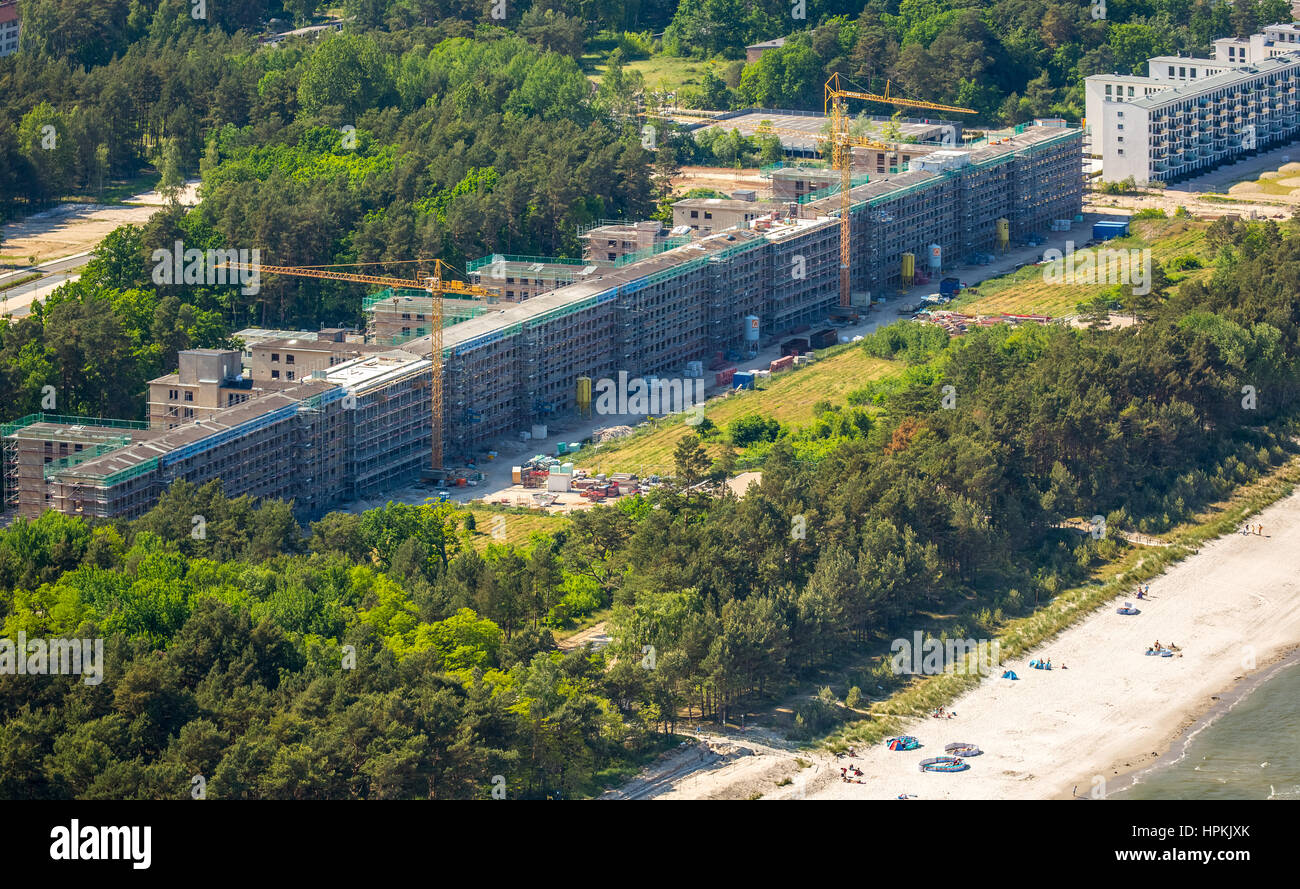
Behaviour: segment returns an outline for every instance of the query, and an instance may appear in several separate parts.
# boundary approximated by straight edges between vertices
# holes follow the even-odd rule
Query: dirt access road
[[[144,223],[167,202],[157,190],[134,195],[122,203],[113,205],[65,203],[4,225],[0,253],[7,267],[0,275],[0,284],[39,273],[41,278],[1,291],[4,314],[18,316],[28,314],[32,301],[45,298],[62,284],[79,278],[79,269],[92,258],[94,249],[106,235],[121,225]],[[189,180],[177,200],[184,206],[194,206],[198,200],[199,180]]]

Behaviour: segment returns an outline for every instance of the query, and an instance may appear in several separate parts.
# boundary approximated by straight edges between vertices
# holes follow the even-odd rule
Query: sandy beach
[[[798,754],[815,766],[800,770],[790,754],[755,745],[754,756],[699,773],[676,774],[651,796],[658,798],[737,798],[888,799],[911,793],[920,799],[1042,799],[1100,795],[1120,788],[1124,776],[1151,763],[1237,683],[1259,674],[1300,643],[1300,495],[1299,491],[1250,519],[1263,525],[1263,536],[1232,534],[1214,541],[1152,581],[1150,601],[1119,598],[1020,660],[1003,665],[1017,672],[1019,681],[991,677],[953,703],[956,719],[917,718],[903,729],[925,745],[916,751],[892,752],[882,744],[838,761],[824,753]],[[970,770],[951,774],[921,772],[917,765],[922,758],[944,754],[944,745],[959,741],[977,744],[984,754],[969,759]],[[1156,640],[1180,646],[1183,657],[1150,657],[1143,652]],[[862,770],[861,784],[844,784],[838,769],[852,761]],[[1030,669],[1027,661],[1038,656],[1052,659],[1055,670]],[[1127,599],[1142,610],[1138,616],[1121,616],[1115,611]],[[729,739],[743,745],[744,734]]]

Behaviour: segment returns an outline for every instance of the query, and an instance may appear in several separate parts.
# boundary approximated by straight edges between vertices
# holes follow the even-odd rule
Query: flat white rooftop
[[[362,391],[393,381],[430,367],[430,359],[420,357],[401,350],[387,352],[353,359],[329,369],[323,373],[325,382],[341,386],[355,392]]]
[[[1289,53],[1235,68],[1202,80],[1183,82],[1179,85],[1127,103],[1134,108],[1154,109],[1194,97],[1217,89],[1231,88],[1253,77],[1273,73],[1300,64],[1300,46],[1295,53]]]

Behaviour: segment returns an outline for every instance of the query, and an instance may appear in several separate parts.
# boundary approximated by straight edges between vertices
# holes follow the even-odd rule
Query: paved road
[[[43,273],[43,277],[0,292],[0,314],[21,317],[29,313],[32,300],[46,297],[65,282],[78,280],[81,268],[93,258],[93,252],[88,251],[20,269],[0,275],[0,286],[9,280],[23,278],[35,272]]]
[[[0,274],[0,285],[40,271],[43,277],[0,292],[0,314],[20,317],[29,313],[31,301],[46,297],[64,283],[77,280],[81,269],[92,257],[93,249],[108,232],[124,224],[141,224],[167,202],[157,191],[148,191],[133,196],[118,204],[108,205],[63,204],[7,224],[5,249],[23,255],[28,255],[23,243],[40,245],[44,249],[33,251],[37,256],[63,249],[78,250],[40,263]],[[187,181],[177,199],[182,206],[191,207],[197,205],[199,180],[193,179]]]

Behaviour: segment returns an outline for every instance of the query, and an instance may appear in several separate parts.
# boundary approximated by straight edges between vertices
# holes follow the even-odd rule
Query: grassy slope
[[[729,61],[721,59],[705,60],[675,57],[657,53],[648,58],[627,62],[626,69],[641,73],[647,88],[656,91],[676,91],[685,86],[699,86],[704,72],[710,64],[717,65],[719,76]],[[613,39],[588,40],[586,51],[580,61],[583,72],[593,81],[598,82],[604,73],[608,57],[617,44]]]
[[[538,532],[553,534],[565,528],[570,521],[566,516],[551,515],[540,512],[522,512],[512,509],[495,509],[475,501],[466,507],[473,513],[477,529],[468,533],[471,545],[481,553],[492,543],[506,543],[517,546],[527,546],[531,534]],[[492,537],[498,515],[504,519],[504,540]]]
[[[1040,313],[1057,316],[1075,313],[1077,305],[1105,292],[1112,285],[1100,284],[1058,284],[1044,280],[1044,266],[1029,266],[1009,275],[982,283],[952,304],[954,310],[977,314],[1019,313],[1024,314]],[[1108,242],[1107,247],[1129,249],[1151,248],[1153,260],[1165,266],[1174,258],[1188,254],[1196,256],[1207,267],[1213,258],[1204,236],[1208,222],[1188,218],[1139,220],[1131,226],[1132,236]],[[1169,273],[1172,280],[1192,279],[1210,275],[1210,270],[1206,268],[1191,272],[1181,279],[1176,273]],[[1082,240],[1075,248],[1082,248]]]
[[[886,374],[901,369],[902,365],[868,356],[859,347],[828,350],[833,354],[813,365],[778,375],[766,389],[736,393],[729,397],[710,402],[704,413],[717,427],[724,428],[729,421],[744,414],[757,413],[772,417],[783,423],[802,424],[812,420],[814,403],[823,400],[841,404],[846,393]],[[669,473],[673,467],[673,451],[678,441],[691,430],[679,417],[668,417],[628,438],[601,446],[580,459],[581,467],[596,473],[626,471],[640,474]],[[706,443],[706,448],[714,457],[722,449],[720,444]]]

